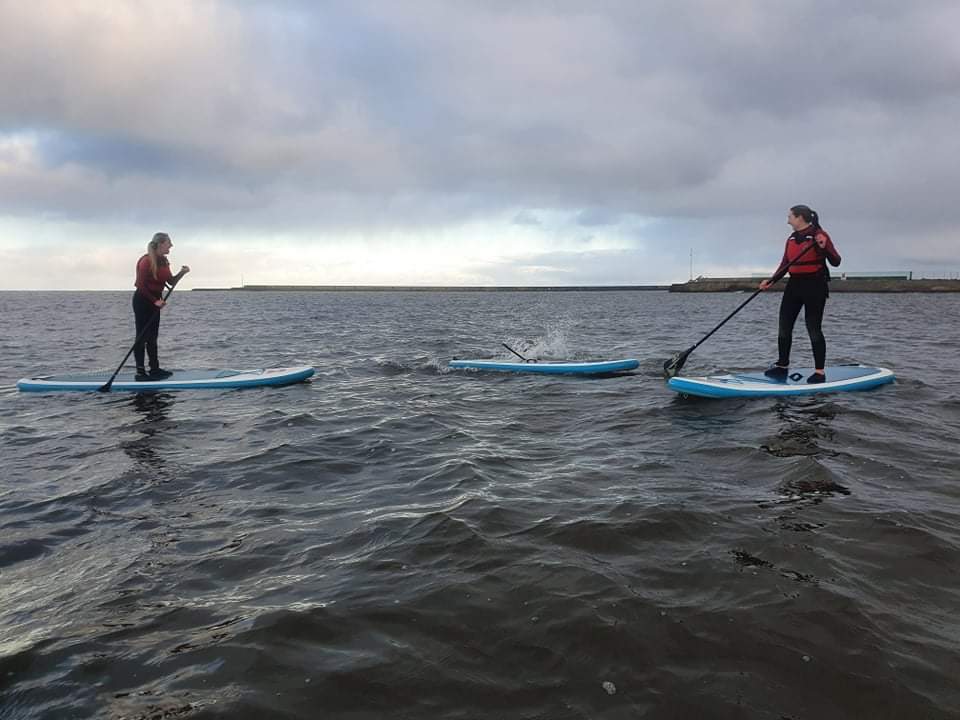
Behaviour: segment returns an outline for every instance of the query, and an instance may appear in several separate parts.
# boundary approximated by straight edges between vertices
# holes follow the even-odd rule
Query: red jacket
[[[792,233],[787,239],[784,254],[780,264],[774,274],[774,277],[790,264],[789,272],[791,276],[801,276],[808,277],[818,273],[828,274],[826,264],[827,260],[832,266],[840,266],[841,258],[828,234],[822,229],[811,225],[803,230]],[[825,246],[821,249],[817,240],[825,239]],[[794,260],[800,260],[791,265]]]
[[[169,261],[164,257],[158,258],[157,276],[155,278],[152,270],[149,255],[145,254],[137,261],[135,288],[145,297],[152,302],[161,299],[164,288],[172,282],[173,276],[169,266]]]

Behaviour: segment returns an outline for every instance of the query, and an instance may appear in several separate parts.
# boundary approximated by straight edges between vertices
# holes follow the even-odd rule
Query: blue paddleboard
[[[132,371],[120,371],[112,385],[112,391],[148,391],[240,388],[287,385],[305,380],[314,374],[314,368],[309,365],[283,368],[240,370],[174,370],[168,379],[137,382]],[[111,372],[69,375],[52,375],[21,379],[17,384],[18,390],[30,392],[79,391],[96,391],[109,380]]]
[[[459,369],[548,374],[593,375],[623,372],[635,369],[639,366],[639,361],[635,359],[627,359],[608,361],[582,362],[556,361],[528,362],[507,362],[491,360],[462,360],[454,359],[449,364],[450,369]]]
[[[769,378],[763,372],[732,374],[703,377],[673,377],[668,382],[668,388],[682,394],[713,398],[742,397],[762,397],[815,394],[848,391],[866,390],[894,381],[896,375],[888,369],[858,365],[825,367],[826,379],[824,383],[808,384],[805,379],[814,372],[812,368],[791,368],[789,376],[781,381]]]

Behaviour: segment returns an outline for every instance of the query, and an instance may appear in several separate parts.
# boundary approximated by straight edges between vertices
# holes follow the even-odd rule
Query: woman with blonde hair
[[[160,380],[169,377],[172,373],[161,368],[159,364],[157,343],[159,330],[160,313],[165,304],[163,293],[165,287],[172,287],[191,269],[184,264],[177,275],[172,274],[167,256],[172,246],[172,241],[167,233],[157,232],[147,246],[147,252],[137,261],[136,272],[135,291],[132,302],[136,326],[137,339],[133,349],[136,366],[136,381]],[[145,366],[145,353],[149,358],[150,370],[148,374]]]

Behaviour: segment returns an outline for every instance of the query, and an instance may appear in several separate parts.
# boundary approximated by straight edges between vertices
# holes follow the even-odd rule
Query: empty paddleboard
[[[243,388],[263,386],[280,386],[300,382],[312,376],[315,371],[310,365],[284,368],[241,370],[175,370],[170,377],[161,380],[135,381],[133,371],[120,371],[112,385],[112,391],[147,391]],[[25,392],[86,391],[97,391],[109,380],[111,372],[65,375],[52,375],[21,379],[17,384],[18,389]]]

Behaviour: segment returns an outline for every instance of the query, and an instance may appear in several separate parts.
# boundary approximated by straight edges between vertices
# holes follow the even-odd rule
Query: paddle
[[[711,336],[759,294],[764,290],[758,289],[699,341],[689,348],[676,354],[664,363],[664,373],[667,378],[674,377],[680,371],[691,353]],[[769,287],[775,284],[789,271],[790,267],[799,261],[812,249],[816,248],[816,241],[814,241],[796,258],[789,263],[772,277]]]
[[[526,363],[536,362],[535,360],[529,359],[525,357],[513,349],[505,343],[501,343],[503,347],[504,347],[509,351],[518,357]]]
[[[129,349],[121,362],[108,381],[97,390],[100,392],[109,392],[115,379],[132,353],[137,344],[159,316],[162,309],[158,307],[146,324],[141,330],[130,349]],[[163,297],[164,303],[172,293],[179,279],[171,285],[171,286]]]

